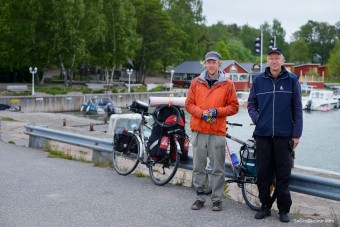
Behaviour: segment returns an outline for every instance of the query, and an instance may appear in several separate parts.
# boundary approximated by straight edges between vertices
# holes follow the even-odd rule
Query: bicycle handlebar
[[[140,115],[147,116],[151,116],[152,114],[152,113],[140,111],[140,109],[135,108],[127,107],[127,109],[135,113],[142,114]]]
[[[242,127],[244,125],[237,123],[232,123],[227,121],[227,124],[231,126],[238,126]]]

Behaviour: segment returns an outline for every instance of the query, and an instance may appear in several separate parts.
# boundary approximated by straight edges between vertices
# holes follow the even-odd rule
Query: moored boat
[[[338,108],[338,99],[334,98],[334,94],[333,91],[327,90],[312,90],[309,95],[308,98],[304,98],[302,101],[302,105],[303,109],[307,110],[324,111],[329,111],[335,108]]]
[[[115,105],[112,100],[108,97],[102,97],[99,102],[97,96],[93,96],[85,103],[81,105],[80,111],[89,114],[95,114],[102,115],[107,114],[105,115],[110,116],[113,114],[118,114],[122,113],[122,112],[121,108]]]

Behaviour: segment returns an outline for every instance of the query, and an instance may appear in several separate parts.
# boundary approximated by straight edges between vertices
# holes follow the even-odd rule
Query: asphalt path
[[[254,212],[245,205],[229,199],[223,200],[223,210],[215,213],[211,209],[212,204],[209,197],[204,208],[198,211],[189,209],[195,198],[195,192],[192,188],[173,185],[157,186],[152,183],[150,179],[137,177],[133,175],[125,176],[120,176],[110,168],[102,168],[96,167],[92,164],[69,160],[48,158],[46,152],[21,146],[0,142],[0,227],[12,227],[23,226],[27,227],[80,226],[211,226],[325,226],[325,222],[292,216],[292,222],[285,224],[280,222],[276,211],[269,217],[263,220],[254,220]]]

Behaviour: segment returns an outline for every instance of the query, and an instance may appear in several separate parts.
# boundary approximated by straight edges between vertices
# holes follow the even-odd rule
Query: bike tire
[[[139,162],[140,148],[140,142],[137,137],[137,136],[130,132],[129,132],[131,139],[128,145],[127,151],[126,152],[122,152],[116,151],[113,149],[112,155],[113,167],[116,172],[121,175],[127,175],[133,172],[137,166]]]
[[[254,177],[250,177],[244,176],[242,180],[246,182],[242,183],[242,192],[243,198],[245,202],[252,210],[256,211],[260,211],[261,209],[261,203],[259,197],[258,186],[257,188],[256,180],[254,180]],[[270,188],[271,203],[273,203],[274,202],[276,198],[275,189],[275,182],[274,180]]]
[[[179,152],[176,151],[176,160],[171,160],[171,158],[166,158],[162,160],[158,161],[153,161],[149,166],[149,172],[151,179],[153,183],[159,186],[162,186],[166,184],[172,180],[177,171],[179,164],[180,156]]]
[[[253,182],[253,177],[251,177],[243,176],[241,180],[244,181],[249,181],[249,183],[242,183],[242,192],[243,198],[245,202],[252,210],[257,211],[261,210],[261,203],[259,199],[259,196],[257,184]]]
[[[157,124],[162,127],[167,128],[172,127],[177,125],[181,117],[180,112],[178,108],[172,105],[162,105],[158,107],[154,110],[154,111],[152,115],[155,122]],[[168,109],[172,110],[175,114],[176,115],[176,119],[174,123],[172,124],[168,124],[159,120],[159,115],[163,109]]]

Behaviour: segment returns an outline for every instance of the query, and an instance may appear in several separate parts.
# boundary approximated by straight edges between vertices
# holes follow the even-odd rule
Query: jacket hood
[[[220,82],[226,81],[227,76],[223,71],[219,70],[218,71],[218,75],[219,73],[218,79],[219,77],[218,82]],[[199,77],[201,80],[205,81],[205,74],[206,76],[208,72],[206,71],[208,70],[206,70],[202,72]]]

